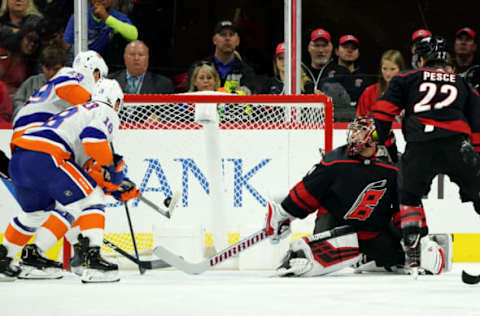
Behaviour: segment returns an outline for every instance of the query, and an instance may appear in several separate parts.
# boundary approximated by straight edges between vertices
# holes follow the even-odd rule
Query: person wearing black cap
[[[208,57],[203,60],[195,62],[190,68],[188,73],[190,82],[192,76],[192,72],[195,67],[201,63],[206,63],[214,65],[220,76],[219,88],[224,88],[227,92],[241,94],[252,94],[255,90],[255,75],[254,71],[249,65],[242,61],[240,56],[236,50],[241,41],[236,27],[231,21],[225,20],[217,23],[214,30],[212,41],[215,47],[214,55]]]
[[[477,45],[475,39],[476,33],[471,28],[467,27],[463,27],[457,31],[454,44],[454,49],[455,57],[454,61],[455,65],[455,71],[460,75],[464,76],[467,70],[474,64],[474,60],[475,54],[477,50]]]

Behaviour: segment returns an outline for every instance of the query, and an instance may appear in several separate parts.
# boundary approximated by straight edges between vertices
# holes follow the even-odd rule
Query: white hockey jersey
[[[38,151],[50,154],[58,159],[73,159],[77,164],[82,165],[89,158],[93,158],[102,166],[110,164],[113,160],[113,155],[110,145],[119,127],[120,122],[117,113],[109,106],[101,102],[96,102],[92,101],[81,105],[70,107],[63,111],[53,116],[40,127],[33,127],[29,129],[23,134],[11,141],[12,149],[16,146],[30,150]]]
[[[71,106],[88,102],[90,98],[90,94],[85,88],[81,86],[81,82],[85,80],[85,76],[69,67],[63,67],[58,71],[56,75],[30,97],[27,101],[24,107],[19,110],[13,122],[13,128],[14,132],[12,140],[20,135],[28,128],[41,125],[49,119],[52,115],[62,111]]]

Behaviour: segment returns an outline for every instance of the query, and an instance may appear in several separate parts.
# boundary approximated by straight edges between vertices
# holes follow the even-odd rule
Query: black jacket
[[[168,78],[162,75],[151,72],[147,70],[144,77],[140,91],[140,94],[170,94],[174,92],[172,81]],[[128,93],[128,85],[126,77],[126,69],[113,73],[107,77],[112,79],[116,79],[119,83],[124,93]]]
[[[246,87],[250,91],[249,95],[250,94],[256,93],[257,89],[256,84],[256,76],[254,70],[249,65],[242,61],[237,58],[235,58],[230,71],[223,79],[220,75],[220,80],[219,87],[225,88],[228,92],[232,92],[232,93],[240,87]],[[188,72],[188,86],[190,86],[190,81],[192,78],[192,73],[196,66],[203,62],[206,62],[214,65],[218,72],[220,73],[217,66],[215,62],[214,56],[210,56],[202,60],[195,62],[190,68]]]

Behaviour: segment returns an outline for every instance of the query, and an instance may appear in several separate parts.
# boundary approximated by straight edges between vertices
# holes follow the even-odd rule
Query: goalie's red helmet
[[[359,154],[367,148],[372,146],[374,142],[372,138],[372,134],[375,130],[375,126],[373,118],[364,116],[355,118],[349,125],[349,130],[347,136],[347,154],[350,156],[354,156]]]

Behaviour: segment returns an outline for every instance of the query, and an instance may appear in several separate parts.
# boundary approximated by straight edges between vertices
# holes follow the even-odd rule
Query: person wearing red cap
[[[416,46],[420,40],[426,37],[432,36],[432,32],[426,29],[419,29],[412,33],[411,40],[411,47],[410,45],[411,50],[411,54],[413,57],[415,50]],[[415,62],[412,58],[411,62],[411,66],[414,68],[416,68]]]
[[[477,45],[475,39],[476,33],[471,28],[467,27],[463,27],[457,31],[454,44],[454,50],[455,56],[454,60],[456,73],[464,75],[467,71],[474,63],[474,59],[477,49]]]
[[[364,89],[371,83],[368,79],[367,75],[362,73],[359,66],[358,61],[360,56],[359,43],[358,38],[351,34],[347,34],[340,37],[338,48],[336,48],[335,52],[338,57],[338,64],[348,69],[353,83],[351,87],[347,91],[351,98],[352,106],[356,106],[359,98]]]
[[[268,78],[259,90],[257,94],[285,94],[284,84],[285,68],[285,52],[286,48],[284,42],[277,44],[273,60],[273,69],[274,77]],[[302,68],[301,75],[301,89],[302,93],[308,92],[313,94],[313,83],[305,73]]]
[[[319,28],[311,32],[310,41],[308,45],[308,51],[311,59],[310,63],[302,63],[302,67],[314,84],[315,89],[315,93],[322,93],[331,97],[336,108],[334,112],[335,120],[349,121],[354,117],[349,114],[343,115],[343,108],[351,107],[351,98],[346,90],[352,86],[351,78],[349,70],[342,66],[337,64],[332,58],[333,46],[330,33],[323,29]]]

